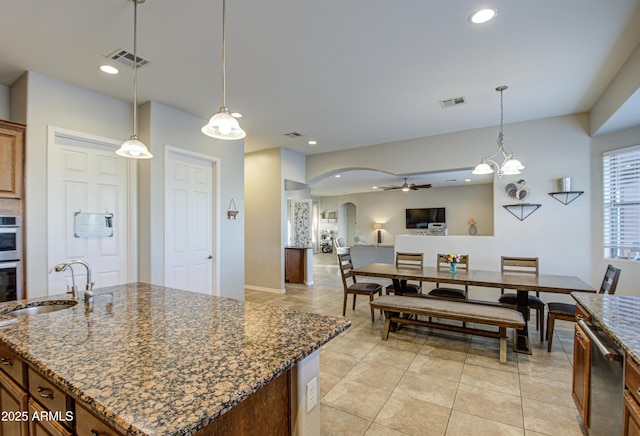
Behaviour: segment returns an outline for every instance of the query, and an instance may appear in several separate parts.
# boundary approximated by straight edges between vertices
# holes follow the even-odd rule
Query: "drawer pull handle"
[[[99,435],[98,431],[91,429],[90,434],[91,432],[91,436],[99,436]]]
[[[13,366],[12,360],[8,359],[4,357],[1,358],[2,365],[7,366]]]
[[[50,389],[43,388],[38,386],[37,391],[40,396],[40,397],[48,399],[53,399],[53,391]]]
[[[638,395],[640,395],[640,387],[638,387],[637,392]]]

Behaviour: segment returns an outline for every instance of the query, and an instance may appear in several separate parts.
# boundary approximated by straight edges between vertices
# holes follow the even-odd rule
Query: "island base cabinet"
[[[633,398],[629,391],[625,389],[624,396],[623,423],[623,436],[640,436],[640,406]]]
[[[280,376],[216,419],[206,427],[196,433],[196,436],[215,436],[219,435],[232,436],[246,435],[251,436],[280,436],[291,435],[291,369]]]
[[[31,418],[34,416],[46,417],[48,412],[49,412],[32,399],[29,399],[29,436],[72,436],[72,432],[54,420],[44,419],[40,420]]]
[[[76,402],[76,436],[93,436],[97,435],[102,436],[122,436],[122,434],[114,430],[90,412]]]
[[[28,425],[29,417],[24,415],[28,410],[28,394],[3,373],[0,372],[0,410],[3,414],[0,423],[0,436],[28,436]]]
[[[582,419],[584,426],[588,429],[590,424],[589,419],[590,391],[591,367],[591,341],[578,324],[575,325],[574,346],[574,358],[572,388],[572,396]]]

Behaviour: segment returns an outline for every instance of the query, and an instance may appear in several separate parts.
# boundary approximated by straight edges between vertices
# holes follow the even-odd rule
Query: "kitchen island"
[[[16,323],[0,328],[0,343],[38,373],[46,377],[75,402],[76,410],[80,405],[122,434],[139,435],[173,435],[206,434],[208,428],[278,380],[285,380],[286,398],[282,400],[290,412],[289,425],[296,433],[297,405],[300,389],[295,386],[305,381],[296,376],[302,361],[312,358],[318,366],[318,348],[350,326],[347,320],[263,305],[227,298],[215,297],[142,283],[133,283],[94,290],[93,306],[86,310],[81,292],[76,307],[59,311],[18,317]],[[67,297],[65,295],[0,304],[0,314],[35,304],[52,304]],[[259,423],[266,428],[270,425],[267,421]]]

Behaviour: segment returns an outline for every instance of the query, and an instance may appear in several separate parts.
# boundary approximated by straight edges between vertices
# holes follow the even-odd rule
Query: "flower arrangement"
[[[460,259],[460,256],[457,254],[447,254],[446,256],[446,260],[448,264],[455,264],[459,263]]]

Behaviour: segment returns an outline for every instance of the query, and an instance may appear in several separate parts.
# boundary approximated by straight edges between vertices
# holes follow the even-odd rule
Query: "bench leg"
[[[500,356],[499,360],[501,364],[506,364],[507,362],[507,346],[506,329],[505,327],[501,327],[499,328],[500,340]]]
[[[386,318],[383,331],[382,338],[383,340],[387,340],[388,339],[391,323],[390,318]]]
[[[374,317],[375,309],[370,304],[371,318],[372,322],[374,322]],[[369,294],[370,298],[370,303],[373,302],[374,298],[373,293],[371,293]]]

